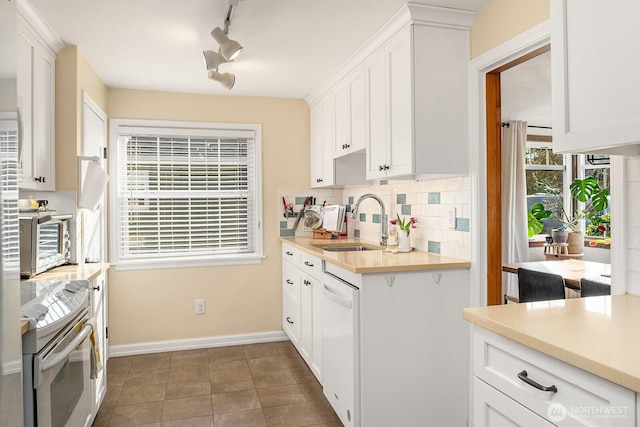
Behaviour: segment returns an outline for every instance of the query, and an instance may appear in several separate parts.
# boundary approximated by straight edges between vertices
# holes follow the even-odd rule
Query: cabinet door
[[[312,359],[313,353],[313,291],[312,280],[310,276],[304,275],[302,279],[300,308],[301,306],[301,327],[300,352],[303,358],[310,364]]]
[[[623,46],[628,46],[630,41],[640,39],[640,28],[637,24],[637,18],[640,14],[640,2],[630,1],[617,2],[615,6],[605,8],[598,0],[551,0],[551,18],[553,42],[552,57],[552,79],[553,135],[554,151],[565,152],[585,152],[602,149],[611,154],[639,154],[637,145],[640,141],[640,87],[637,82],[640,71],[640,62],[637,53],[627,51]],[[618,146],[615,150],[607,147]]]
[[[382,178],[386,177],[385,165],[387,165],[387,101],[386,78],[386,70],[384,48],[380,48],[370,56],[365,66],[366,100],[366,140],[367,144],[366,153],[366,178],[369,180]]]
[[[348,78],[348,84],[350,104],[350,141],[348,151],[352,152],[364,149],[366,145],[366,88],[364,68],[360,67],[353,72]]]
[[[334,156],[338,157],[346,154],[351,144],[351,131],[350,108],[350,102],[348,82],[345,79],[339,83],[332,95],[335,103],[335,139]]]
[[[93,380],[93,395],[94,413],[96,413],[101,403],[105,396],[107,388],[107,335],[107,299],[106,297],[107,293],[106,276],[104,273],[90,283],[92,317],[96,320],[97,328],[96,335],[98,348],[101,358],[102,370],[98,372],[98,377]]]
[[[322,295],[322,282],[315,279],[311,279],[312,295],[312,314],[311,318],[312,324],[312,340],[311,363],[311,370],[322,385],[322,330],[323,326]]]
[[[388,177],[396,177],[413,173],[413,157],[414,153],[413,144],[413,78],[411,32],[413,28],[407,27],[387,43],[385,51],[387,63],[389,92],[389,155],[387,163],[390,169],[386,172]]]
[[[473,404],[474,422],[474,426],[479,427],[511,427],[526,426],[534,427],[538,426],[543,427],[550,427],[554,425],[532,412],[512,399],[480,380],[474,377],[473,381],[474,389],[474,400]]]
[[[32,85],[33,77],[33,70],[32,65],[35,46],[36,41],[31,34],[19,23],[18,30],[17,85],[18,100],[22,123],[23,136],[19,154],[20,182],[20,188],[32,189],[36,189],[35,172],[35,167],[33,155],[33,107],[32,103],[33,93]]]
[[[327,96],[313,106],[310,113],[311,124],[311,188],[330,186],[334,184],[334,173],[333,152],[335,137],[334,120],[334,103],[332,96]]]

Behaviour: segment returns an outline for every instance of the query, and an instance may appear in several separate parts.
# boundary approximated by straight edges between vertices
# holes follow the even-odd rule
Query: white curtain
[[[502,151],[502,217],[503,249],[502,260],[509,263],[524,262],[528,261],[527,213],[526,194],[525,153],[527,134],[527,122],[519,121],[510,121],[507,126],[503,126]],[[509,295],[518,295],[517,276],[511,273],[503,273],[503,292]]]

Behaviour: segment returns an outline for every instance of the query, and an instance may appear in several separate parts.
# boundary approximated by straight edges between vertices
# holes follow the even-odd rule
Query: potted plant
[[[585,204],[583,209],[571,215],[565,211],[559,190],[551,186],[546,182],[541,182],[537,185],[545,194],[549,195],[546,206],[541,203],[534,204],[528,213],[528,234],[530,238],[542,231],[543,227],[543,220],[548,218],[562,222],[562,227],[552,230],[553,242],[558,243],[566,243],[570,232],[577,233],[573,240],[582,242],[585,236],[579,229],[580,222],[584,219],[589,219],[591,223],[598,223],[602,212],[609,207],[609,190],[600,187],[597,180],[591,176],[583,179],[575,179],[570,185],[570,192],[572,197]],[[570,248],[569,253],[575,253]],[[580,253],[581,249],[582,243],[580,243]]]

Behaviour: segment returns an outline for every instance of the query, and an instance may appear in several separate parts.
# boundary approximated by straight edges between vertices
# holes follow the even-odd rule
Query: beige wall
[[[495,0],[478,12],[471,31],[471,58],[474,58],[494,48],[525,31],[549,19],[549,0]]]
[[[116,271],[112,268],[109,275],[109,315],[110,345],[118,345],[251,333],[281,331],[281,251],[278,225],[282,210],[278,197],[278,187],[296,186],[307,187],[309,180],[309,108],[303,100],[278,98],[221,96],[116,89],[110,89],[109,94],[109,107],[107,113],[110,118],[127,118],[262,124],[264,249],[266,257],[260,265],[136,271]],[[206,299],[206,315],[194,314],[194,301],[197,297]]]

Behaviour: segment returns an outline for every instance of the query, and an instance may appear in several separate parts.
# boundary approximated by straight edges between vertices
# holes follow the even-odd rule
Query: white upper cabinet
[[[640,75],[640,57],[633,45],[640,37],[640,27],[637,19],[640,14],[640,1],[625,0],[606,5],[596,0],[551,0],[552,45],[552,81],[553,131],[554,151],[566,153],[597,153],[631,155],[640,155],[640,85],[637,80]]]
[[[311,106],[332,95],[335,107],[335,158],[365,149],[364,163],[365,179],[411,178],[417,175],[456,175],[468,173],[468,127],[467,67],[469,51],[469,30],[476,13],[444,8],[413,4],[407,4],[401,9],[325,83],[306,99]],[[335,184],[346,184],[337,173]]]
[[[335,106],[335,123],[336,135],[334,156],[338,157],[356,152],[365,149],[365,125],[366,108],[365,77],[364,67],[360,66],[338,84],[334,92]]]
[[[333,153],[335,137],[334,105],[332,97],[328,96],[318,103],[311,107],[310,112],[311,142],[311,187],[316,188],[334,185],[334,168]]]
[[[18,2],[18,8],[18,101],[22,123],[23,137],[20,144],[19,185],[20,189],[47,191],[55,191],[55,138],[54,134],[55,88],[55,54],[64,44],[55,36],[34,11],[28,2]]]

